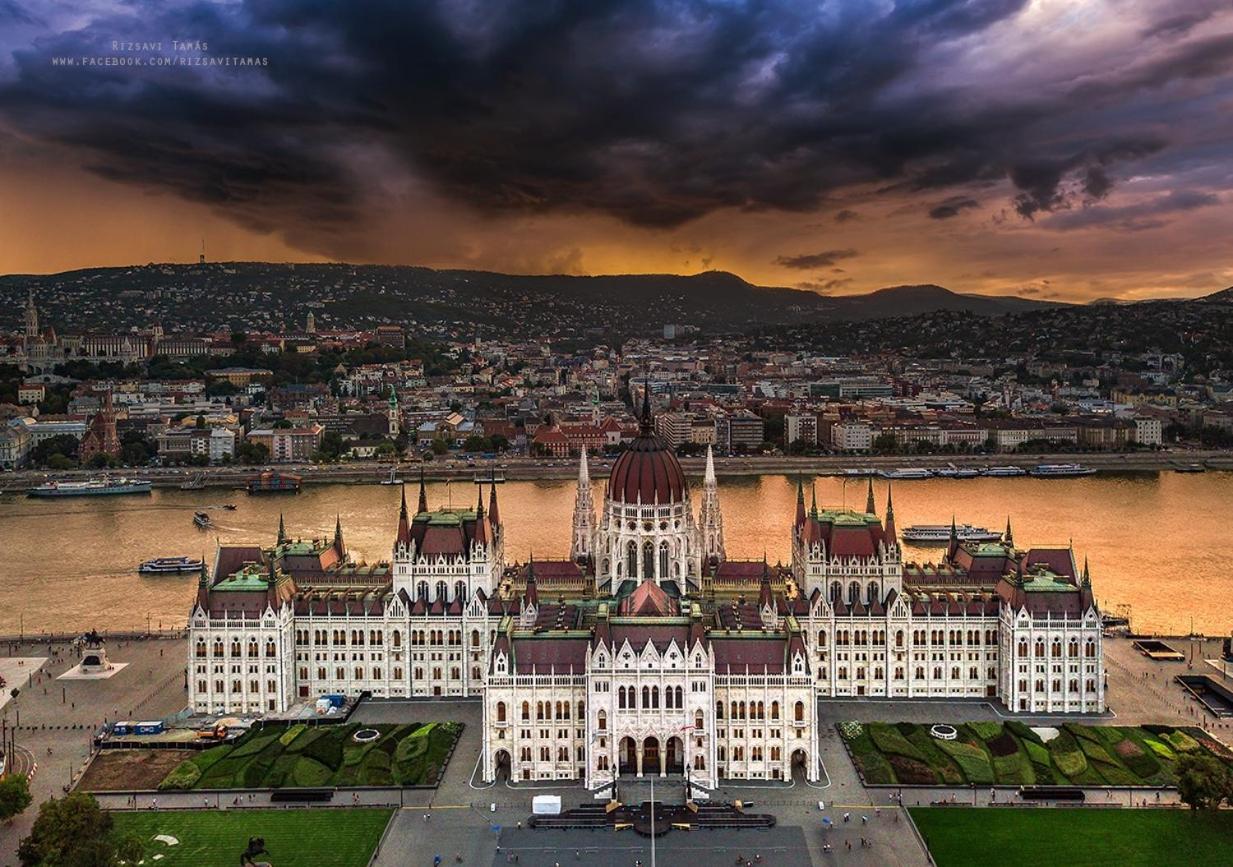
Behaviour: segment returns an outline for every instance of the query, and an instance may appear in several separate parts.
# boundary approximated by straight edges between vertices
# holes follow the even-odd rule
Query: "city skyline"
[[[512,273],[605,273],[733,271],[753,283],[845,295],[898,284],[936,283],[958,291],[1072,301],[1199,296],[1233,284],[1224,243],[1230,226],[1227,111],[1233,94],[1233,14],[1215,4],[1006,2],[986,4],[831,5],[808,10],[793,4],[593,4],[528,12],[491,4],[350,9],[174,3],[0,8],[0,190],[22,219],[0,222],[0,273],[45,273],[90,266],[196,260],[204,236],[210,260],[340,261],[474,268]],[[101,65],[108,58],[170,61],[171,67]]]

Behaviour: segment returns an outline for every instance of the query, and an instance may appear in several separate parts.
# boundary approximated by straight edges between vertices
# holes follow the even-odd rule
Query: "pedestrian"
[[[861,818],[861,822],[862,826],[867,825],[867,823],[868,819],[866,815],[862,815]]]

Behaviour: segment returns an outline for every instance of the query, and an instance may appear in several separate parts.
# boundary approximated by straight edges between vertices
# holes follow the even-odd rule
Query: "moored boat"
[[[903,540],[910,543],[920,545],[945,544],[950,541],[951,525],[914,525],[904,529],[900,535]],[[1001,534],[983,527],[978,527],[968,524],[955,525],[956,536],[960,542],[988,542],[1000,540]]]
[[[203,560],[181,556],[179,557],[161,557],[145,561],[139,566],[138,571],[143,574],[175,574],[200,571],[203,564]]]
[[[1055,478],[1089,476],[1097,473],[1097,469],[1073,463],[1066,463],[1062,464],[1038,464],[1029,471],[1031,476],[1041,478]]]
[[[982,475],[992,477],[1014,477],[1027,475],[1027,470],[1017,466],[994,466],[984,470]]]
[[[194,524],[200,528],[207,528],[213,523],[208,513],[201,511],[194,512],[193,520]]]
[[[933,473],[929,469],[923,468],[896,468],[894,469],[882,470],[878,471],[878,476],[884,479],[897,480],[926,479],[932,477]]]
[[[1174,472],[1179,473],[1202,473],[1206,472],[1206,466],[1200,463],[1190,463],[1173,466]]]
[[[147,480],[103,477],[84,481],[50,481],[30,490],[27,494],[31,497],[65,497],[134,494],[148,494],[151,490],[151,482]]]

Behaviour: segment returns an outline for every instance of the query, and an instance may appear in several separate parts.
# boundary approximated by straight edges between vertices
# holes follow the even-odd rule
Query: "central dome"
[[[681,503],[686,499],[687,485],[683,470],[671,447],[653,431],[648,388],[645,392],[639,434],[614,463],[609,479],[608,494],[613,501],[628,503],[659,504]]]

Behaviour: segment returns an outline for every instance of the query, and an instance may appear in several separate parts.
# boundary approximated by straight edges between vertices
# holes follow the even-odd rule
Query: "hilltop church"
[[[798,484],[795,516],[784,521],[793,554],[788,565],[727,558],[717,479],[709,452],[696,512],[691,484],[671,448],[654,431],[649,405],[643,404],[639,437],[614,461],[597,515],[585,452],[580,459],[569,558],[509,563],[496,487],[469,508],[430,508],[422,480],[414,513],[403,496],[389,560],[371,565],[352,561],[338,524],[332,539],[293,540],[281,522],[274,546],[219,546],[212,574],[203,570],[189,619],[189,688],[191,705],[203,712],[273,714],[326,693],[396,697],[475,698],[483,703],[483,779],[577,780],[594,790],[621,776],[681,775],[704,791],[727,779],[819,779],[817,707],[831,697],[989,698],[1014,713],[1091,713],[1105,710],[1100,618],[1088,574],[1069,547],[1017,547],[1010,527],[997,543],[971,544],[952,537],[940,565],[904,564],[889,489],[883,515],[878,515],[871,482],[864,511],[820,509]]]

